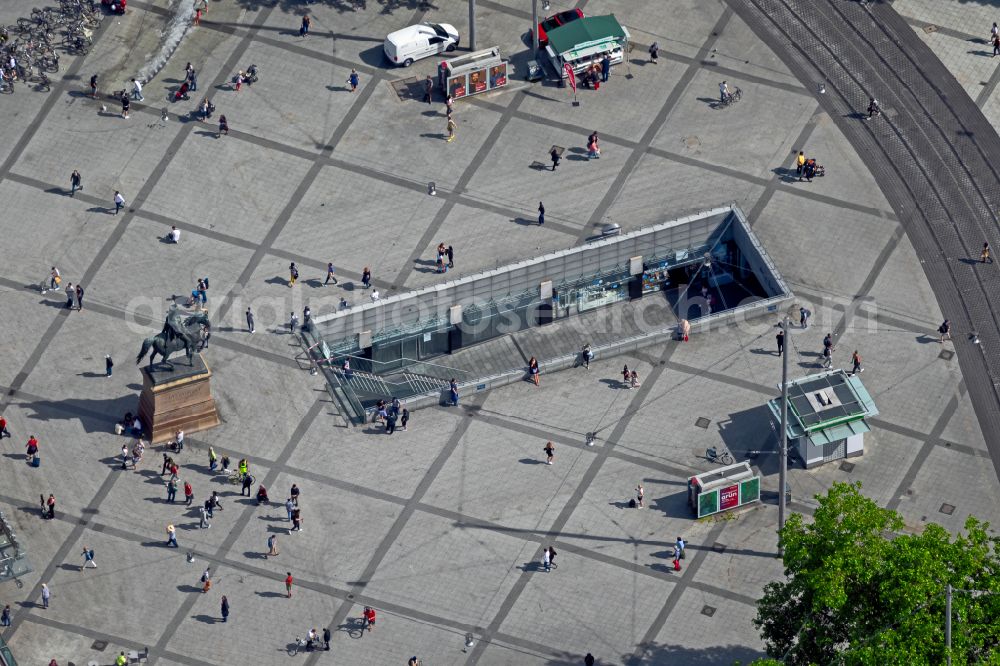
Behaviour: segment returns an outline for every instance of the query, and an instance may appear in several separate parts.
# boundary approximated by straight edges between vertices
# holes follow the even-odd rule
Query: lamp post
[[[787,388],[788,372],[788,351],[790,343],[788,338],[789,334],[788,319],[787,314],[783,319],[781,326],[785,338],[784,342],[782,370],[782,390],[779,444],[779,481],[778,526],[779,534],[785,523],[786,503],[786,487],[788,444],[787,431],[787,408],[788,392]],[[779,555],[784,555],[779,535],[779,544],[778,549]]]
[[[539,49],[539,39],[537,31],[538,29],[538,8],[537,6],[538,0],[532,0],[532,23],[531,27],[532,41],[532,56],[534,57],[537,53]]]
[[[469,45],[470,51],[476,51],[476,23],[475,0],[469,0]]]

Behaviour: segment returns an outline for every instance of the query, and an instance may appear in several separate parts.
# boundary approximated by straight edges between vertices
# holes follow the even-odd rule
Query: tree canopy
[[[792,514],[779,534],[784,551],[785,580],[767,584],[754,621],[764,640],[768,655],[789,664],[805,665],[816,664],[945,664],[945,589],[949,582],[956,590],[993,592],[988,594],[955,591],[952,609],[952,664],[1000,663],[1000,575],[996,538],[988,535],[989,525],[970,516],[962,533],[953,538],[942,526],[930,524],[919,534],[903,533],[904,521],[897,512],[882,508],[860,493],[861,484],[837,483],[822,497],[810,523],[800,514]]]

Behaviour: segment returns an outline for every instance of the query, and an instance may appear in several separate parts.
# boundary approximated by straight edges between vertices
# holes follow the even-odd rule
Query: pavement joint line
[[[699,61],[705,57],[718,40],[734,13],[732,9],[727,6],[718,20],[711,30],[709,37],[700,48],[694,62],[687,67],[671,91],[666,101],[648,126],[638,144],[631,152],[589,219],[582,233],[577,239],[578,244],[583,242],[593,233],[622,191],[626,181],[638,166],[639,162],[692,82],[701,66]]]
[[[653,645],[683,594],[707,557],[710,550],[706,548],[696,552],[690,563],[683,571],[677,582],[670,591],[665,602],[639,642],[629,663],[641,663],[649,657],[645,653],[648,646]],[[724,529],[724,523],[719,522],[708,533],[705,539],[705,543],[715,543]]]
[[[63,91],[73,86],[78,72],[83,68],[87,60],[87,56],[81,56],[69,67],[59,83],[51,88],[46,99],[30,124],[24,131],[7,158],[0,167],[0,181],[4,180],[13,167],[18,161],[29,144],[58,101],[62,98]],[[105,33],[113,21],[102,21],[92,36],[94,46]]]
[[[17,631],[22,621],[32,614],[32,611],[41,605],[36,601],[40,597],[41,585],[51,580],[58,567],[65,562],[71,549],[75,548],[80,537],[92,521],[91,516],[97,513],[101,504],[111,491],[119,475],[111,471],[107,475],[84,511],[83,516],[73,519],[74,527],[56,551],[52,558],[38,577],[38,581],[19,606],[12,614],[12,625],[4,635],[4,639],[9,642]],[[59,517],[58,498],[57,499],[57,518]]]
[[[876,281],[881,274],[905,234],[904,226],[899,225],[876,258],[871,269],[859,288],[858,293],[854,295],[850,304],[846,307],[840,320],[833,329],[834,340],[838,340],[848,328],[860,304],[868,300],[868,296]]]
[[[467,416],[460,421],[422,478],[417,487],[388,531],[374,551],[365,568],[351,588],[351,596],[362,592],[374,575],[434,482],[465,436],[473,419]],[[331,621],[327,626],[333,631],[346,619],[351,608],[358,602],[354,599],[347,598],[336,611]],[[469,401],[480,406],[485,397],[473,396]],[[319,659],[319,653],[315,653],[306,661],[307,665],[313,664]]]
[[[289,440],[261,483],[266,483],[265,487],[272,486],[303,436],[322,410],[324,402],[318,398],[300,421]],[[199,597],[200,593],[192,593],[187,596],[166,626],[159,639],[151,650],[150,664],[155,664],[156,658],[153,654],[160,655],[175,635],[178,629],[188,616]],[[229,551],[246,529],[251,519],[257,512],[257,506],[252,502],[245,506],[230,528],[229,532],[214,554],[213,559],[217,561],[228,559]]]
[[[625,415],[619,419],[605,442],[595,450],[594,457],[571,496],[547,532],[554,534],[561,533],[606,461],[632,419],[639,411],[627,409]],[[469,666],[477,666],[486,648],[490,643],[494,634],[498,632],[531,579],[533,572],[523,568],[521,573],[504,599],[495,615],[483,632],[479,640],[469,653],[468,662]],[[629,402],[629,406],[642,404],[664,372],[666,365],[656,365],[649,373],[642,385],[633,395]],[[667,345],[660,359],[667,362],[676,350],[677,345]],[[532,559],[536,561],[541,547],[535,549]]]
[[[921,322],[914,320],[908,320],[888,314],[882,309],[870,310],[864,307],[864,303],[860,303],[856,309],[856,314],[861,314],[878,322],[904,331],[921,335],[929,334],[936,329],[937,323],[927,320]],[[794,293],[814,303],[823,303],[834,311],[844,312],[848,306],[849,300],[846,296],[836,295],[821,295],[812,291],[805,287],[792,284]],[[843,303],[827,303],[827,299],[832,297],[844,301]]]
[[[453,191],[447,194],[444,202],[416,244],[408,259],[403,262],[402,268],[392,281],[393,285],[398,285],[402,290],[413,271],[416,262],[440,230],[441,226],[457,204],[456,196],[464,193],[468,185],[483,164],[486,157],[492,149],[509,123],[517,109],[526,96],[522,93],[513,97],[457,181]]]
[[[778,187],[784,180],[787,174],[776,174],[771,178],[767,178],[767,183],[763,192],[747,215],[747,223],[752,228],[758,218],[763,212],[769,203]],[[793,142],[792,155],[796,156],[795,149],[802,150],[817,126],[820,117],[826,113],[817,103],[811,116]],[[784,162],[783,160],[777,164],[779,169]]]
[[[136,641],[119,636],[111,635],[105,632],[92,630],[84,626],[55,620],[48,617],[35,615],[24,618],[24,621],[64,632],[73,634],[93,640],[102,640],[114,645],[120,646],[126,650],[137,649]],[[171,651],[161,651],[162,656],[185,666],[215,666],[217,665]]]
[[[886,504],[886,508],[895,511],[900,506],[905,492],[912,485],[931,452],[940,441],[941,436],[950,421],[958,409],[960,400],[966,393],[964,379],[952,396],[937,420],[927,438],[901,480],[893,496]]]
[[[382,76],[375,75],[364,88],[341,119],[330,138],[324,145],[320,153],[314,156],[312,165],[291,196],[288,202],[271,226],[261,245],[256,250],[236,282],[232,290],[225,296],[216,316],[220,321],[225,319],[236,297],[235,291],[244,289],[263,258],[268,252],[288,223],[299,205],[321,172],[325,164],[324,158],[329,157],[368,101],[382,79]]]
[[[995,66],[986,84],[978,94],[975,101],[977,106],[982,109],[995,91],[999,83],[1000,85],[1000,66]]]

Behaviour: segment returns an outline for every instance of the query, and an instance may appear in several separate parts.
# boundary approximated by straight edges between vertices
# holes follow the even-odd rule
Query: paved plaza
[[[670,0],[670,10],[639,0],[579,0],[587,15],[614,13],[633,35],[633,60],[597,91],[571,90],[514,76],[507,90],[456,102],[457,139],[448,144],[443,98],[428,105],[397,92],[435,72],[435,58],[394,70],[382,60],[386,33],[425,20],[453,23],[467,48],[468,10],[465,0],[368,0],[363,10],[344,0],[209,0],[209,12],[184,37],[123,120],[115,100],[87,98],[89,77],[99,73],[102,93],[118,89],[159,52],[160,34],[179,6],[174,0],[129,0],[127,16],[104,20],[88,56],[63,57],[48,94],[24,85],[0,99],[0,340],[0,407],[13,438],[0,440],[0,506],[29,550],[33,573],[0,584],[0,606],[12,604],[13,625],[0,631],[20,664],[112,664],[119,651],[149,648],[150,665],[284,664],[296,637],[329,626],[332,650],[293,657],[308,664],[454,664],[571,666],[590,651],[600,664],[729,664],[765,655],[752,619],[764,585],[783,576],[776,549],[777,436],[766,407],[782,375],[774,337],[780,315],[724,327],[576,369],[464,397],[461,406],[415,410],[406,432],[345,425],[320,376],[309,375],[300,339],[287,331],[288,314],[310,306],[316,315],[368,297],[359,283],[366,266],[385,296],[444,281],[431,267],[439,241],[455,247],[455,278],[580,244],[610,221],[630,230],[730,203],[739,205],[800,304],[813,310],[811,325],[788,336],[793,376],[819,371],[824,334],[836,335],[835,364],[846,367],[855,348],[865,357],[863,380],[879,408],[861,458],[789,473],[793,511],[809,513],[833,481],[862,481],[865,494],[900,512],[914,532],[931,521],[957,532],[969,515],[998,523],[998,478],[951,343],[939,344],[935,330],[945,317],[906,230],[858,152],[817,98],[815,82],[798,79],[729,4],[715,0]],[[185,295],[207,275],[213,334],[206,356],[222,425],[187,437],[179,477],[194,486],[195,506],[167,502],[158,446],[135,472],[120,470],[116,420],[136,409],[142,378],[132,359],[143,339],[159,331],[173,295]],[[899,0],[895,5],[994,123],[1000,123],[997,60],[962,53],[955,41],[989,34],[989,3]],[[725,446],[741,461],[757,450],[765,501],[728,519],[695,521],[686,505],[686,478],[711,468],[704,451]],[[477,0],[478,46],[499,46],[516,65],[524,63],[531,8],[526,0]],[[235,460],[246,457],[273,504],[259,507],[207,467],[209,446]],[[66,310],[62,294],[38,290],[52,265],[87,290],[82,310]],[[809,183],[794,179],[797,151],[817,156],[828,174]],[[187,101],[167,102],[190,61],[198,70],[199,90]],[[293,483],[301,489],[303,530],[292,533],[282,505]],[[196,509],[215,490],[223,499],[210,528],[201,530]],[[717,109],[718,83],[724,78],[744,91],[739,105]],[[29,14],[36,0],[0,2],[3,25]],[[568,149],[557,172],[535,170],[553,144]],[[236,92],[229,79],[254,62],[261,80]],[[617,377],[625,362],[644,379],[637,390],[620,389]],[[41,467],[25,466],[23,446],[31,434],[40,441]],[[678,535],[689,543],[681,572],[674,571],[669,553]],[[596,129],[602,136],[602,158],[586,161],[586,136]],[[208,124],[190,115],[205,94],[218,108]],[[37,497],[57,497],[56,520],[40,520]],[[538,563],[546,545],[558,551],[558,568],[546,573]],[[377,608],[377,630],[361,633],[363,607]],[[626,503],[641,482],[648,507],[630,510]],[[340,284],[322,287],[327,261],[336,265]],[[213,589],[202,594],[199,578],[206,565],[213,570]],[[167,524],[176,524],[179,549],[165,548]],[[81,171],[85,189],[70,197],[69,176]],[[83,570],[83,548],[93,548],[98,568]],[[658,65],[644,55],[654,40],[662,47]],[[217,114],[226,114],[232,131],[218,137]],[[302,271],[298,285],[286,283],[290,261]],[[297,26],[308,11],[312,33],[300,39]],[[173,225],[182,232],[177,245],[161,241]],[[256,313],[256,334],[245,330],[246,308]],[[345,83],[353,67],[362,79],[356,93]],[[545,202],[546,224],[533,225],[539,200]],[[544,465],[547,440],[556,444],[554,465]],[[274,533],[280,555],[267,557],[267,538]],[[222,594],[232,606],[227,623],[219,615]],[[50,607],[41,608],[42,583],[52,590]],[[295,577],[292,598],[285,596],[286,571]],[[115,360],[114,376],[104,377],[106,354]],[[116,189],[127,204],[114,216]]]

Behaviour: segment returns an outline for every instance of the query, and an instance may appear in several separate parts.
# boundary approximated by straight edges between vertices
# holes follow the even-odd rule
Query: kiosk
[[[755,474],[749,462],[742,462],[690,477],[688,483],[688,504],[698,518],[747,505],[760,500],[760,477]]]
[[[438,84],[443,91],[456,99],[493,90],[507,85],[508,77],[508,61],[502,59],[499,47],[488,49],[457,57],[440,63],[438,70],[439,79]]]
[[[568,76],[565,65],[569,64],[576,75],[599,62],[608,54],[612,66],[620,64],[624,61],[630,35],[626,28],[619,23],[613,13],[605,16],[585,17],[560,26],[547,33],[549,42],[545,49],[545,53],[558,75],[564,79]]]

